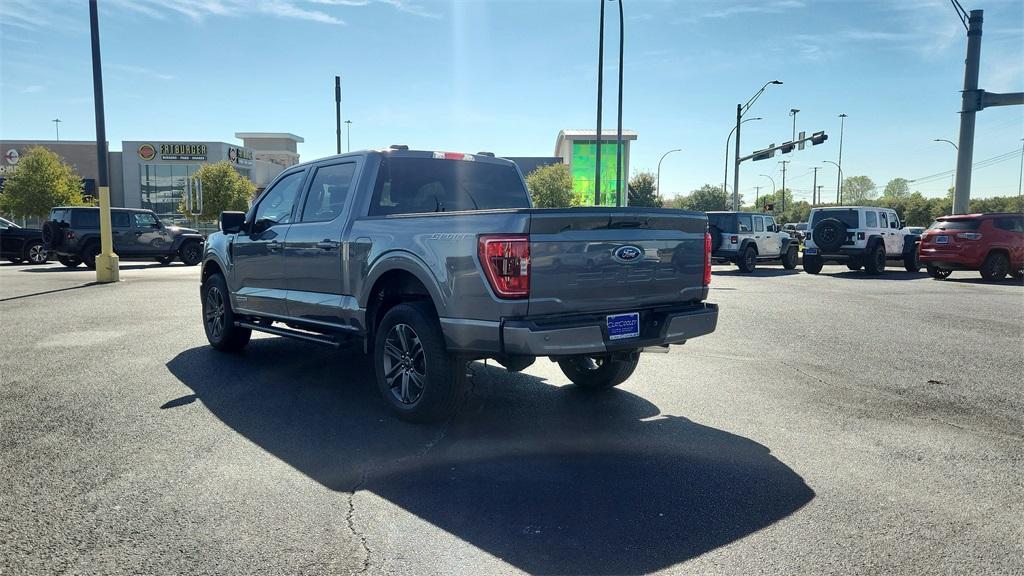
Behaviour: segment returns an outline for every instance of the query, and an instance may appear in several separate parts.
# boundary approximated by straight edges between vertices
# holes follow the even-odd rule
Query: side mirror
[[[245,222],[245,212],[227,211],[221,213],[220,218],[220,227],[222,232],[226,234],[234,234],[240,232]]]

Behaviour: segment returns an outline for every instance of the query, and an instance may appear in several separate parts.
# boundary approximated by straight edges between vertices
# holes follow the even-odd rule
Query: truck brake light
[[[488,281],[498,297],[505,299],[521,299],[529,297],[530,252],[529,237],[525,235],[493,235],[489,236],[480,236],[478,242],[478,255]]]
[[[705,260],[704,265],[703,284],[706,286],[710,285],[711,277],[711,272],[712,242],[710,233],[706,232],[705,235],[704,242]]]

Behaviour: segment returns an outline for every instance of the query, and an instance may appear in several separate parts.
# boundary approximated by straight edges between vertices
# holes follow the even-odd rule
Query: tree
[[[673,208],[706,212],[710,211],[729,210],[731,207],[730,197],[719,187],[706,184],[705,185],[685,196],[673,198],[670,203]]]
[[[202,201],[203,213],[197,218],[208,221],[217,219],[223,211],[246,211],[256,189],[254,184],[239,174],[227,160],[216,163],[203,165],[195,174],[202,182]],[[179,203],[179,211],[186,212],[184,198]]]
[[[867,176],[852,176],[844,179],[842,189],[842,200],[845,205],[854,205],[863,204],[876,198],[877,194],[877,188],[874,182]]]
[[[794,204],[794,197],[792,191],[788,188],[777,190],[774,195],[770,192],[762,195],[758,198],[755,205],[750,207],[754,211],[762,211],[765,204],[773,204],[775,212],[782,209],[782,200],[785,196],[785,206],[787,210]]]
[[[580,199],[572,190],[572,180],[568,165],[562,164],[555,164],[537,168],[527,176],[526,181],[535,207],[544,208],[571,207],[580,205]]]
[[[907,180],[903,178],[894,178],[888,182],[884,190],[883,195],[884,198],[902,199],[907,198],[910,194],[909,186]]]
[[[662,199],[658,194],[655,175],[649,171],[636,173],[631,179],[628,184],[628,203],[630,206],[643,207],[661,207],[663,203]]]
[[[0,196],[0,209],[7,213],[30,217],[45,217],[53,206],[78,205],[85,204],[82,197],[84,187],[81,177],[55,153],[40,146],[32,146],[22,155],[15,169],[5,176],[3,192]]]

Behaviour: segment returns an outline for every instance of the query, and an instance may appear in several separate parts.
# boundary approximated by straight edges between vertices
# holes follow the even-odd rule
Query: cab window
[[[894,213],[890,213],[889,216],[890,228],[899,229],[899,221],[898,216]]]
[[[753,217],[754,229],[755,232],[764,232],[764,222],[763,218],[759,216]]]
[[[112,227],[119,228],[129,228],[130,226],[129,217],[128,213],[121,211],[112,211],[111,216]]]
[[[878,222],[877,213],[873,211],[866,211],[865,214],[865,228],[874,228],[878,227]]]
[[[139,229],[154,228],[158,228],[159,226],[158,221],[153,214],[146,212],[133,213],[134,223],[134,227]]]
[[[887,214],[884,212],[879,212],[879,219],[880,227],[883,228],[889,228],[888,223]]]
[[[752,229],[752,218],[750,214],[739,214],[738,217],[739,228],[739,232],[750,232]]]
[[[257,208],[253,222],[258,222],[262,220],[267,221],[263,225],[264,229],[277,224],[291,223],[293,210],[303,178],[304,170],[286,175],[280,180],[265,194]]]

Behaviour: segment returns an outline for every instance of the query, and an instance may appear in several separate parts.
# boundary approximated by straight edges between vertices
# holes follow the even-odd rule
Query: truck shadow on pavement
[[[370,491],[468,543],[529,573],[592,574],[642,573],[665,568],[737,540],[785,518],[809,502],[816,493],[793,471],[755,441],[676,416],[660,414],[657,405],[618,388],[596,394],[478,363],[471,366],[473,386],[453,419],[439,426],[415,426],[394,419],[379,398],[369,364],[362,355],[317,348],[279,338],[254,339],[242,355],[226,355],[203,346],[184,351],[166,364],[172,374],[195,393],[163,404],[166,409],[189,404],[194,397],[229,427],[322,485],[340,492]],[[432,552],[423,548],[426,535],[413,533],[414,521],[376,518],[390,528],[404,561],[435,562]],[[355,526],[370,520],[356,508]]]
[[[735,268],[723,270],[713,270],[713,275],[718,276],[734,276],[757,277],[774,277],[796,275],[802,273],[796,269],[789,270],[782,268],[764,268],[759,266],[752,272],[743,272]]]

